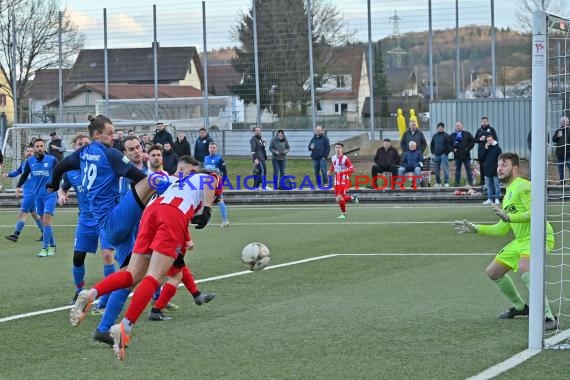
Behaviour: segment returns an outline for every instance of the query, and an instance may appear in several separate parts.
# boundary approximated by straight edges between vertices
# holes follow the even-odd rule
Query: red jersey
[[[330,171],[335,172],[335,185],[339,186],[347,186],[349,182],[350,175],[353,173],[354,169],[353,165],[350,160],[345,154],[340,156],[334,155],[331,160],[332,160]]]

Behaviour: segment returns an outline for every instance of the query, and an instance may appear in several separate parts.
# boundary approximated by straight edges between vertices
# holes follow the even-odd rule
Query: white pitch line
[[[71,305],[54,308],[21,314],[3,318],[0,319],[0,323],[27,318],[28,317],[52,313],[59,311],[71,309]],[[313,261],[330,258],[337,256],[335,253],[330,255],[326,255],[284,263],[271,266],[264,269],[264,270],[281,268],[293,265],[301,264]],[[219,280],[254,273],[253,271],[246,270],[238,272],[196,280],[195,283],[201,283]],[[181,283],[179,287],[184,286]],[[133,293],[128,296],[131,297]]]
[[[540,349],[526,349],[504,361],[493,366],[483,371],[478,374],[467,379],[468,380],[486,380],[491,379],[521,364],[543,351]],[[551,337],[544,340],[544,344],[547,349],[561,342],[570,338],[570,329],[567,329]]]

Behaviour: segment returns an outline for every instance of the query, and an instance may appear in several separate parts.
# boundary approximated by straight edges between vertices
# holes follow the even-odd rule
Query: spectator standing
[[[496,142],[498,142],[497,134],[494,128],[490,126],[489,121],[487,116],[483,116],[481,119],[481,124],[476,133],[474,137],[475,141],[478,145],[478,159],[480,166],[480,171],[481,181],[480,185],[482,186],[486,176],[485,171],[485,166],[481,157],[484,152],[487,142],[487,135],[491,134]]]
[[[330,143],[328,138],[325,134],[322,126],[316,126],[314,135],[309,144],[308,149],[311,153],[311,157],[313,161],[315,178],[317,184],[321,184],[327,186],[328,182],[327,171],[328,162],[327,162],[330,151]]]
[[[448,156],[451,151],[450,135],[445,132],[445,126],[443,122],[439,122],[437,125],[437,131],[432,138],[430,144],[430,150],[432,154],[432,161],[435,165],[436,187],[441,187],[441,168],[443,168],[444,178],[444,187],[449,187],[449,169]]]
[[[49,143],[48,154],[54,157],[59,161],[63,160],[63,155],[66,149],[65,148],[61,139],[60,139],[55,131],[54,131],[50,133],[50,137],[51,141]]]
[[[253,170],[253,174],[255,178],[254,183],[254,188],[259,189],[268,190],[272,190],[271,188],[265,186],[265,180],[267,171],[266,164],[267,157],[266,146],[266,141],[262,139],[262,127],[255,127],[254,132],[254,136],[250,140],[250,145],[253,162],[254,166]]]
[[[118,150],[122,153],[124,153],[123,136],[123,132],[121,131],[117,131],[113,140],[113,144],[112,147]]]
[[[414,141],[419,152],[423,155],[427,147],[427,142],[423,133],[418,130],[416,121],[411,120],[409,123],[409,128],[403,135],[401,139],[401,143],[402,153],[406,152],[409,148],[409,142]]]
[[[161,122],[157,122],[156,127],[155,134],[152,140],[153,144],[160,144],[164,146],[165,143],[168,142],[173,146],[174,144],[172,136],[165,128],[164,124]]]
[[[178,155],[173,151],[171,143],[167,141],[163,146],[163,167],[166,172],[170,175],[174,175],[175,174],[179,159]]]
[[[391,140],[388,138],[384,138],[381,147],[377,151],[374,158],[374,164],[372,167],[372,176],[373,178],[386,172],[391,172],[395,176],[397,175],[398,169],[397,165],[400,163],[400,156],[398,152],[391,144]]]
[[[564,177],[565,165],[570,169],[570,159],[569,155],[570,151],[570,131],[569,126],[570,126],[568,117],[564,116],[560,119],[560,127],[556,130],[552,139],[555,146],[559,176],[560,184],[564,184]]]
[[[183,132],[178,132],[176,141],[174,143],[174,152],[180,157],[187,155],[187,156],[191,156],[191,148],[186,136]]]
[[[468,185],[473,185],[473,180],[471,168],[471,160],[470,151],[473,149],[475,141],[473,135],[467,131],[465,131],[462,122],[456,122],[455,127],[455,131],[450,135],[450,139],[452,147],[452,152],[454,153],[455,167],[455,186],[460,186],[461,174],[461,166],[464,165],[466,174],[467,182]]]
[[[208,155],[209,145],[213,140],[209,135],[208,131],[202,127],[199,131],[199,137],[196,139],[194,151],[194,155],[195,159],[201,163],[203,163],[204,158]]]
[[[485,148],[479,159],[482,173],[485,172],[485,181],[487,189],[487,195],[488,199],[482,204],[489,205],[493,204],[500,205],[500,181],[498,177],[497,170],[499,156],[502,154],[502,150],[495,139],[492,133],[489,133],[486,137],[486,142]]]
[[[285,175],[287,159],[287,154],[289,153],[290,149],[288,141],[282,129],[279,129],[276,136],[272,140],[270,144],[269,149],[272,154],[272,161],[274,176],[275,186],[278,186],[279,188],[284,187],[290,188],[289,184],[282,184],[281,181]]]

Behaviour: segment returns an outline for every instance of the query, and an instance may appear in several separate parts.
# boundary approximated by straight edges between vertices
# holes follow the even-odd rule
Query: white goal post
[[[569,227],[565,222],[565,186],[556,179],[558,168],[557,163],[549,161],[548,152],[549,141],[565,116],[570,116],[568,101],[570,94],[570,47],[569,20],[540,11],[533,14],[532,59],[532,115],[531,176],[532,182],[531,231],[531,279],[529,301],[530,308],[528,338],[528,348],[535,350],[566,347],[570,336],[570,297],[570,281],[565,278],[570,275],[570,266],[565,263],[565,253],[570,250],[570,246],[566,246],[565,240]],[[559,319],[560,327],[546,339],[544,328],[544,302],[547,292],[550,299],[550,305],[555,316]],[[546,223],[547,219],[553,226],[556,244],[551,256],[546,256]]]

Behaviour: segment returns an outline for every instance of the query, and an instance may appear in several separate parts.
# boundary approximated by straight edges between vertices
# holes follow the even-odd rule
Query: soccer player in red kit
[[[341,219],[346,219],[346,202],[351,201],[357,206],[359,203],[357,196],[345,195],[350,183],[349,179],[354,170],[353,165],[350,160],[343,152],[344,145],[341,143],[335,143],[335,154],[332,158],[332,160],[328,175],[335,174],[335,186],[334,188],[336,200],[339,204],[341,211],[341,215],[336,218]]]
[[[211,209],[219,179],[211,175],[200,173],[190,173],[193,167],[179,162],[179,168],[183,169],[184,177],[169,185],[162,195],[150,201],[143,213],[131,260],[126,271],[117,272],[96,284],[93,288],[81,292],[70,313],[70,321],[75,327],[82,321],[89,306],[97,297],[117,289],[132,287],[139,283],[123,320],[111,327],[110,331],[115,343],[113,347],[116,357],[124,361],[125,347],[129,342],[132,327],[147,306],[156,290],[179,255],[192,248],[188,227],[189,223],[196,224],[198,229],[205,228],[211,215]]]

